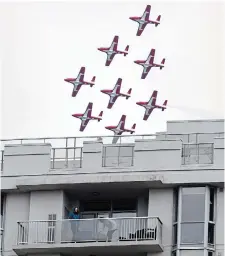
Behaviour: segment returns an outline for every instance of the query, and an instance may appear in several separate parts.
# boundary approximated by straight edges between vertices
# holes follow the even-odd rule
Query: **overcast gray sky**
[[[1,138],[60,136],[105,135],[112,134],[103,128],[107,125],[116,125],[123,113],[127,115],[126,127],[130,128],[133,123],[137,123],[136,134],[149,133],[166,130],[166,120],[212,118],[223,118],[223,79],[222,72],[224,68],[221,54],[223,42],[222,2],[217,1],[203,2],[184,1],[158,2],[117,2],[79,1],[81,2],[43,3],[0,3],[1,97]],[[154,20],[160,14],[162,15],[161,24],[156,28],[152,25],[147,26],[141,37],[136,37],[137,23],[129,20],[129,16],[141,16],[147,4],[152,4],[150,18]],[[147,122],[142,120],[145,109],[138,106],[134,102],[148,100],[153,90],[158,90],[158,101],[159,105],[168,98],[168,109],[164,112],[157,110],[153,111]],[[132,61],[147,58],[152,47],[156,49],[155,61],[160,62],[162,58],[166,58],[165,68],[161,71],[153,68],[145,80],[140,79],[142,68]],[[126,92],[131,87],[133,88],[132,97],[128,100],[119,97],[111,111],[106,108],[109,99],[107,95],[100,93],[100,89],[112,89],[120,76],[123,80],[122,91]],[[71,77],[76,77],[81,66],[86,66],[85,80],[89,80],[96,74],[96,85],[92,88],[83,85],[76,98],[71,97],[72,85],[64,82],[64,78]],[[123,50],[128,43],[131,48],[126,58],[120,55],[115,57],[110,67],[105,67],[106,54],[99,52],[97,47],[109,47],[115,34],[119,36],[118,49]],[[93,115],[98,115],[100,111],[104,111],[102,122],[91,121],[83,133],[79,132],[80,121],[72,117],[72,113],[84,113],[88,102],[93,102]]]

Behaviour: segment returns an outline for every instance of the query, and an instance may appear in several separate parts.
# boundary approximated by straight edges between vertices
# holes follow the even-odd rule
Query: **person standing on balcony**
[[[72,241],[75,242],[75,237],[78,230],[80,215],[79,209],[77,207],[73,207],[71,212],[69,214],[68,218],[71,219],[71,229],[73,234]]]

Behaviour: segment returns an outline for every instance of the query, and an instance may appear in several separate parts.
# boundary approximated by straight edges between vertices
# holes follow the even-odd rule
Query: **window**
[[[213,245],[214,243],[214,234],[215,236],[214,231],[215,224],[214,223],[210,223],[209,221],[208,226],[208,244],[209,244]]]
[[[112,210],[115,211],[135,211],[137,207],[137,200],[133,199],[121,199],[119,200],[113,200],[112,203]]]
[[[181,224],[181,244],[189,244],[194,245],[203,244],[204,242],[204,223],[185,223]]]
[[[209,191],[209,214],[208,231],[208,245],[210,246],[214,245],[215,228],[214,216],[215,200],[215,190],[214,188],[210,188]]]
[[[202,245],[203,247],[204,241],[204,233],[205,211],[205,191],[206,191],[204,187],[195,187],[191,188],[182,188],[181,203],[181,242],[184,246],[193,245]]]
[[[82,211],[87,211],[91,212],[98,211],[110,211],[111,209],[111,201],[109,200],[101,200],[99,201],[82,201],[81,204]]]
[[[176,245],[177,245],[177,230],[178,224],[177,226],[178,216],[178,188],[176,188],[174,189],[173,202],[173,244]]]
[[[210,188],[210,200],[209,204],[210,202],[209,211],[209,221],[214,221],[214,203],[215,199],[214,201],[215,194],[215,190],[214,188]]]

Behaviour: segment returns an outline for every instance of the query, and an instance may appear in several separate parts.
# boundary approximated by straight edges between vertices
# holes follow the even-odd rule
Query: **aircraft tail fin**
[[[135,132],[136,124],[137,123],[134,123],[131,129],[131,132],[129,133],[133,134]]]
[[[130,97],[132,90],[132,88],[130,88],[127,93],[126,99],[128,99]]]
[[[98,123],[101,119],[102,121],[103,112],[102,110],[99,114],[98,119]]]
[[[160,23],[161,15],[159,15],[156,20],[157,23],[155,23],[155,27],[157,27]]]
[[[169,101],[165,100],[162,107],[162,111],[164,111],[166,109],[167,103]]]
[[[128,54],[129,46],[128,44],[125,49],[124,57],[125,56]]]

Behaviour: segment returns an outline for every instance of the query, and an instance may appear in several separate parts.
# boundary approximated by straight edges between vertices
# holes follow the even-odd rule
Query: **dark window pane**
[[[83,211],[110,211],[111,207],[111,202],[108,200],[104,201],[82,201],[81,203],[81,207]]]
[[[133,210],[135,211],[137,206],[137,200],[135,199],[123,199],[119,200],[113,200],[112,205],[113,210],[116,211]]]
[[[177,243],[177,224],[174,224],[173,227],[173,244],[176,245]]]
[[[204,223],[190,223],[186,224],[181,224],[181,244],[191,244],[196,245],[205,243],[204,242]]]
[[[212,223],[208,223],[208,243],[210,244],[214,244],[214,229],[215,225]]]
[[[178,216],[178,189],[176,189],[178,188],[174,189],[174,195],[173,199],[174,197],[174,202],[173,206],[174,210],[173,219],[174,217],[173,221],[176,222],[177,222]]]
[[[214,221],[214,197],[215,193],[214,195],[214,189],[212,188],[210,188],[210,205],[209,209],[210,207],[209,212],[209,219],[210,221]]]
[[[173,251],[171,254],[171,256],[176,256],[177,255],[176,251]]]
[[[192,194],[194,195],[188,194],[190,195],[182,195],[182,212],[181,221],[184,222],[201,221],[199,222],[204,221],[205,217],[205,195],[203,194]]]
[[[214,253],[212,251],[208,251],[208,256],[214,256]]]

